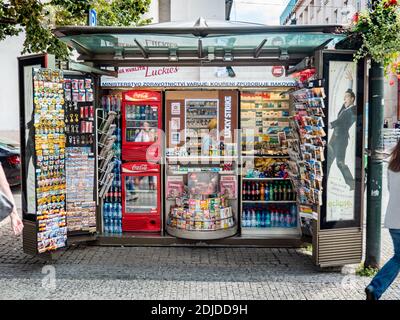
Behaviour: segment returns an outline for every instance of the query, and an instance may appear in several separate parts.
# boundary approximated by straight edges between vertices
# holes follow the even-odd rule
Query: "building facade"
[[[288,4],[282,13],[280,19],[281,25],[285,25],[296,24],[300,25],[311,24],[350,24],[355,13],[367,9],[370,2],[369,0],[290,0]],[[396,76],[392,76],[385,80],[384,90],[385,92],[385,111],[384,118],[390,129],[399,121],[400,100],[399,102],[400,90],[400,84]]]

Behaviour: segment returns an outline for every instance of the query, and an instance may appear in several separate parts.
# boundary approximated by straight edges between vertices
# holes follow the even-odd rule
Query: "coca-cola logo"
[[[135,91],[137,92],[133,92],[126,95],[126,100],[131,101],[149,101],[147,100],[158,101],[159,99],[158,94],[153,93],[155,92],[151,92]]]
[[[272,69],[272,75],[276,77],[282,77],[284,74],[284,67],[282,66],[274,66]]]
[[[147,171],[148,169],[147,165],[141,164],[143,165],[133,165],[132,167],[132,171]]]

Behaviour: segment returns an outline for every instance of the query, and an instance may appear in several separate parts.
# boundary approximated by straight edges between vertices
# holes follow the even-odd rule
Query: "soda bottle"
[[[245,208],[242,213],[242,227],[247,227],[247,211]]]
[[[255,200],[258,201],[260,200],[260,194],[259,185],[257,181],[255,184]]]
[[[245,182],[243,183],[242,198],[243,200],[247,200],[247,189],[246,191],[247,187],[247,183]]]
[[[279,197],[277,183],[274,183],[274,201],[279,201]]]
[[[283,182],[282,191],[282,200],[286,201],[288,197],[287,196],[287,190],[286,185],[288,184],[284,183]]]
[[[287,200],[291,201],[293,198],[291,184],[289,181],[287,184]]]
[[[263,201],[265,200],[265,192],[264,183],[260,183],[260,200]]]
[[[269,201],[270,199],[269,186],[266,182],[265,187],[265,197],[264,195],[265,201]]]
[[[275,196],[274,192],[273,185],[274,184],[270,183],[269,196],[269,201],[273,201],[275,200]]]
[[[251,199],[253,202],[256,198],[255,185],[255,184],[253,181],[251,184]]]

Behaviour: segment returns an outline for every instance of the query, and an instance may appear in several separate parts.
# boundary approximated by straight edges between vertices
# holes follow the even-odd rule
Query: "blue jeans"
[[[389,229],[390,234],[392,238],[394,247],[394,255],[382,268],[376,275],[373,279],[368,287],[372,290],[374,295],[376,299],[379,299],[382,295],[393,282],[396,278],[400,271],[400,229]]]

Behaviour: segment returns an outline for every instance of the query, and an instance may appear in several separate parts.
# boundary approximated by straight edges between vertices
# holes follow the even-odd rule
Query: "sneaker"
[[[377,300],[374,294],[374,292],[371,286],[369,286],[365,288],[366,298],[366,300]]]

